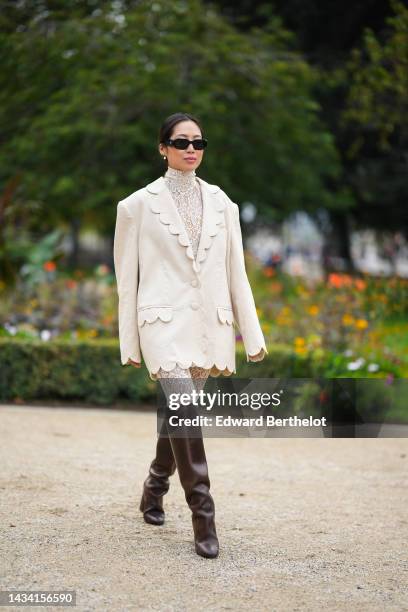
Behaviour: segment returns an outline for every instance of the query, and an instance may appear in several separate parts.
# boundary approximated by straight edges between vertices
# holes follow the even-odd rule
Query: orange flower
[[[55,262],[51,261],[46,261],[43,265],[44,271],[45,269],[48,273],[49,272],[55,271],[56,267],[56,266]]]
[[[342,318],[342,321],[344,325],[348,326],[353,324],[354,322],[354,317],[346,313],[345,313]]]
[[[270,277],[274,276],[275,272],[274,268],[272,267],[265,267],[264,270],[264,274],[266,277]]]
[[[308,310],[309,314],[313,315],[311,316],[316,316],[319,312],[319,307],[316,305],[311,305]]]
[[[365,289],[367,285],[365,281],[357,278],[356,280],[355,278],[355,287],[359,290],[361,291]]]
[[[333,287],[338,288],[342,287],[342,278],[340,274],[335,273],[331,273],[328,277],[328,284]]]
[[[296,346],[295,348],[295,352],[300,355],[303,355],[307,353],[307,349],[306,347],[302,347]]]
[[[353,283],[353,279],[350,275],[346,274],[334,273],[330,273],[328,279],[328,284],[333,287],[338,288],[345,286],[350,287]]]
[[[359,329],[366,329],[368,326],[368,322],[364,319],[358,319],[355,324],[355,326]]]

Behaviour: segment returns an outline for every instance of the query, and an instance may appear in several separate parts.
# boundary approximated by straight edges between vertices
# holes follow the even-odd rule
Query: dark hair
[[[160,129],[159,134],[159,142],[164,144],[167,139],[170,138],[174,128],[178,123],[182,121],[189,120],[195,122],[200,129],[202,134],[203,131],[199,121],[197,118],[188,113],[183,113],[179,112],[171,115],[166,118],[163,123]]]

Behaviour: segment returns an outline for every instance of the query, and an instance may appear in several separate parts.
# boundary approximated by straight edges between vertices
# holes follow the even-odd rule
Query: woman
[[[175,113],[167,118],[160,129],[158,150],[168,165],[165,174],[118,203],[114,243],[114,260],[119,300],[119,333],[122,364],[140,368],[142,354],[152,380],[159,380],[167,399],[170,392],[202,389],[208,376],[230,375],[235,372],[235,320],[242,335],[248,361],[261,361],[268,352],[259,323],[252,293],[246,274],[238,208],[218,186],[212,185],[197,177],[195,171],[201,164],[207,143],[198,120],[188,113]],[[204,557],[217,557],[219,550],[214,518],[215,514],[202,435],[191,437],[187,435],[175,436],[165,422],[158,438],[155,458],[152,462],[144,485],[140,508],[147,523],[160,526],[164,521],[163,496],[169,489],[169,478],[177,469],[192,516],[196,553]]]

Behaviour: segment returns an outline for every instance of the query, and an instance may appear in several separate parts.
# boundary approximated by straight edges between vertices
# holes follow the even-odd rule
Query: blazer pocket
[[[172,320],[173,316],[173,308],[169,306],[163,307],[153,307],[144,307],[138,310],[138,325],[143,326],[146,322],[150,324],[155,322],[158,318],[159,319],[165,322]]]
[[[233,312],[231,308],[221,307],[217,307],[218,317],[221,323],[231,325],[233,324],[234,320]]]

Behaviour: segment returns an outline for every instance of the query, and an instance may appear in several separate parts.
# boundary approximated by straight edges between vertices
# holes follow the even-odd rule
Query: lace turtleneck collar
[[[196,175],[195,170],[190,170],[184,171],[180,170],[170,167],[169,166],[164,175],[165,179],[169,182],[170,186],[176,189],[181,192],[188,191],[194,188],[196,184]]]

